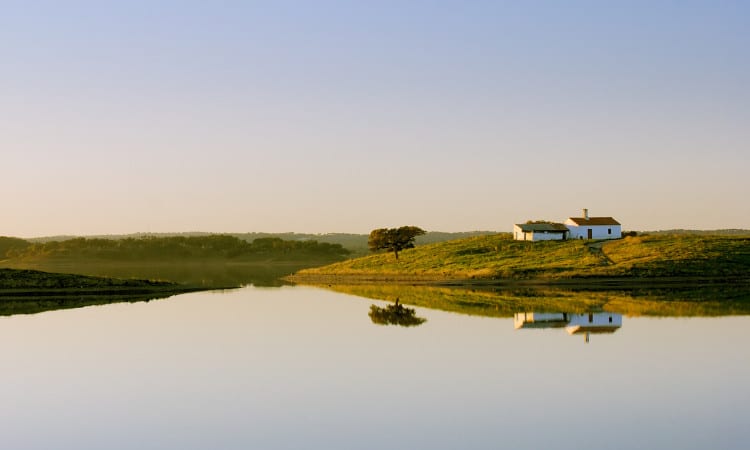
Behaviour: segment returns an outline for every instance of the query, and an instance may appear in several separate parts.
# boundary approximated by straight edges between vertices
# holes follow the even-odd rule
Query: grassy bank
[[[422,246],[401,252],[399,260],[390,253],[381,253],[297,272],[290,280],[297,282],[339,283],[349,281],[384,281],[429,282],[477,280],[544,280],[551,282],[578,279],[686,279],[723,280],[748,279],[750,270],[750,236],[651,235],[596,242],[579,240],[536,242],[514,241],[508,234],[476,237]]]
[[[46,272],[30,270],[0,269],[0,298],[35,296],[90,295],[103,295],[107,294],[116,295],[166,294],[192,291],[200,289],[198,286],[182,285],[169,282],[128,279],[119,279]]]
[[[178,294],[207,289],[201,286],[168,282],[131,279],[122,279],[47,272],[32,270],[0,269],[0,316],[19,314],[33,314],[46,311],[77,308],[88,306],[127,302],[142,302],[165,298]]]

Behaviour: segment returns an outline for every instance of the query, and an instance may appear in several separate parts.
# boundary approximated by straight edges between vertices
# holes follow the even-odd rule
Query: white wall
[[[578,226],[568,219],[564,224],[570,229],[570,239],[588,238],[588,229],[592,229],[592,239],[617,239],[622,237],[621,229],[621,225],[600,225]],[[611,233],[607,232],[611,229]]]
[[[556,240],[563,240],[563,233],[554,233],[550,232],[546,233],[542,232],[533,232],[531,240],[535,241]]]

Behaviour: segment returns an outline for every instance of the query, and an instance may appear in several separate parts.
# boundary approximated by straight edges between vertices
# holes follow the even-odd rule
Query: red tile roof
[[[619,225],[621,224],[611,217],[590,217],[587,219],[583,217],[572,217],[568,219],[572,221],[577,225]]]

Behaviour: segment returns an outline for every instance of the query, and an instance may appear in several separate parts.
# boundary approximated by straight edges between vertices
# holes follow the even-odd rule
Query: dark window
[[[593,314],[591,313],[589,313],[588,318],[589,323],[592,323],[593,321]]]
[[[613,317],[609,316],[609,323],[612,323],[612,318]]]
[[[610,227],[608,230],[608,234],[612,235],[610,234],[612,234],[612,231]]]

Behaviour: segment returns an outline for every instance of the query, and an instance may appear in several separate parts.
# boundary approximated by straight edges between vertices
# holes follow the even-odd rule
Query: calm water
[[[14,449],[345,449],[650,448],[748,448],[750,408],[750,316],[660,318],[564,313],[545,316],[530,310],[508,317],[480,317],[414,307],[423,324],[407,327],[376,325],[369,318],[371,304],[384,308],[388,303],[316,288],[284,287],[187,294],[146,303],[123,303],[0,318],[0,381],[2,448]],[[587,323],[600,325],[587,336]]]

